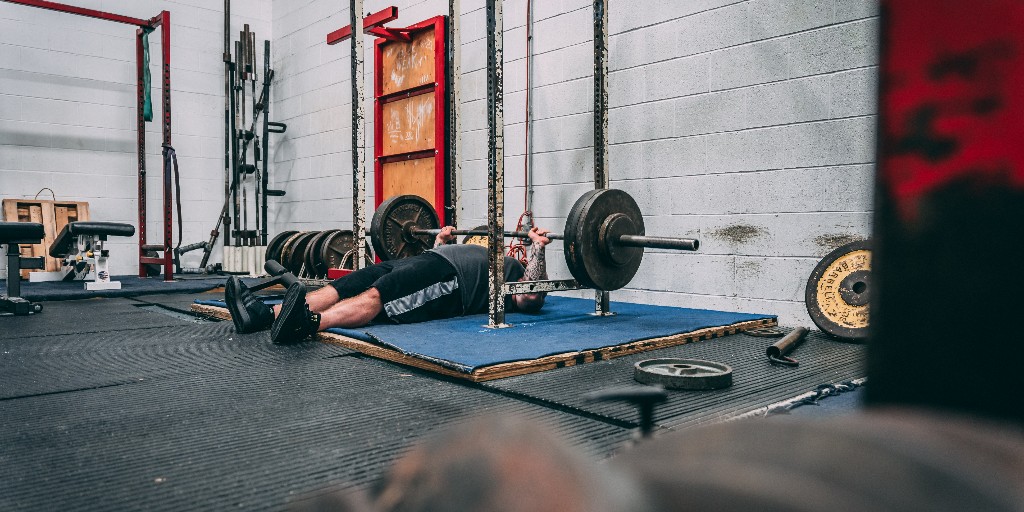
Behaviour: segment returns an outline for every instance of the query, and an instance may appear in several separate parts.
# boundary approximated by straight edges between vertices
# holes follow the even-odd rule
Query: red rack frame
[[[9,3],[50,10],[136,26],[137,85],[138,177],[138,211],[139,277],[147,277],[145,264],[158,264],[163,267],[164,281],[173,281],[173,256],[172,205],[171,171],[165,167],[163,171],[163,217],[164,239],[162,246],[146,246],[146,199],[145,122],[143,118],[144,89],[143,34],[149,30],[161,29],[162,70],[161,84],[163,108],[162,131],[164,148],[171,146],[171,97],[170,64],[170,12],[164,11],[148,20],[43,0],[0,0]],[[163,257],[147,257],[143,254],[148,250],[162,250]]]
[[[383,46],[394,39],[387,37],[380,37],[375,40],[374,63],[374,204],[375,210],[383,201],[383,165],[387,162],[415,157],[424,152],[383,156],[383,105],[387,102],[420,94],[435,93],[435,145],[434,154],[435,171],[434,194],[434,205],[439,219],[446,219],[444,208],[446,203],[447,149],[447,126],[446,55],[446,17],[442,15],[434,17],[404,28],[388,30],[402,34],[409,34],[433,28],[435,49],[435,83],[384,95],[382,74],[383,60]]]

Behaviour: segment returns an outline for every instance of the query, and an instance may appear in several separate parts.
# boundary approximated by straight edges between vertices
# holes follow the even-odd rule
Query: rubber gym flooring
[[[614,359],[477,384],[456,380],[370,358],[338,346],[316,342],[285,346],[271,345],[268,334],[236,335],[230,322],[207,321],[190,316],[188,308],[195,298],[221,298],[221,291],[47,302],[41,315],[0,319],[0,510],[164,510],[230,508],[279,511],[293,501],[331,489],[367,488],[414,442],[448,424],[482,414],[517,414],[543,423],[595,459],[609,458],[632,443],[637,422],[636,409],[623,403],[588,402],[581,396],[595,390],[632,384],[633,363],[660,356],[706,359],[727,363],[734,368],[734,384],[728,389],[698,392],[673,391],[656,412],[657,428],[679,430],[728,418],[813,390],[818,385],[864,377],[864,347],[832,340],[814,331],[793,355],[802,362],[798,368],[776,367],[765,362],[764,348],[774,341],[741,334]]]

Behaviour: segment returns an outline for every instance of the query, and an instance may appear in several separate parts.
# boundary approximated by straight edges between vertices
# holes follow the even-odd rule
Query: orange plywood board
[[[411,42],[390,42],[382,47],[383,70],[381,85],[383,95],[410,89],[435,82],[435,43],[434,28],[413,33]]]
[[[398,195],[413,194],[424,198],[436,209],[435,198],[435,161],[434,157],[424,158],[388,163],[383,164],[383,193],[382,200]]]
[[[401,99],[383,104],[383,127],[382,156],[401,154],[434,149],[436,128],[435,121],[435,98],[434,93],[428,93]]]

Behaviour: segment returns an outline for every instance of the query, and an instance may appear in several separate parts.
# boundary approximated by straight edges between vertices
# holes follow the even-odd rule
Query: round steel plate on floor
[[[639,382],[651,385],[661,385],[668,389],[699,390],[707,390],[724,388],[732,385],[732,368],[726,364],[710,361],[691,359],[664,358],[645,360],[636,363],[634,367],[634,379]]]

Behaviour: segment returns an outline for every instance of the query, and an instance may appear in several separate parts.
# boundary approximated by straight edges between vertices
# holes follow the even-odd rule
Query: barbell
[[[621,288],[630,282],[640,267],[644,248],[653,248],[694,251],[699,249],[699,240],[692,239],[646,236],[642,214],[635,200],[627,192],[617,189],[596,189],[586,193],[578,199],[570,211],[562,234],[548,233],[547,238],[563,240],[563,249],[567,265],[572,275],[581,286],[608,291]],[[425,199],[414,195],[402,195],[386,199],[375,211],[370,227],[371,244],[381,260],[399,259],[419,254],[432,247],[434,238],[441,231],[436,211]],[[467,230],[455,229],[454,235],[489,236],[488,231],[479,229]],[[504,231],[503,237],[528,238],[528,233],[521,231]]]

